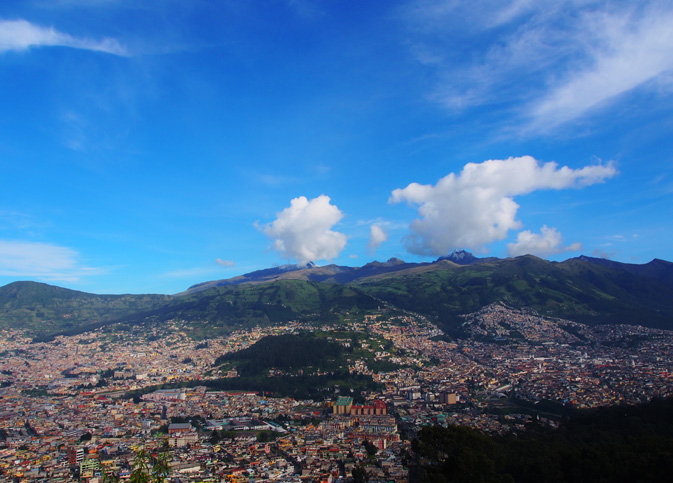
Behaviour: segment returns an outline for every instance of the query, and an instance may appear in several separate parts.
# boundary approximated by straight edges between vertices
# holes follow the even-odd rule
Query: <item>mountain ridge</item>
[[[448,255],[440,257],[432,262],[409,263],[395,257],[391,258],[385,262],[373,261],[366,264],[361,267],[353,267],[331,264],[324,266],[318,266],[310,261],[307,266],[293,265],[284,265],[277,267],[259,270],[230,278],[199,283],[191,286],[187,290],[176,295],[185,295],[209,289],[218,286],[235,285],[247,283],[263,283],[283,279],[297,279],[309,281],[344,284],[363,278],[385,273],[396,272],[407,269],[436,264],[443,261],[448,261],[460,266],[486,263],[501,260],[495,257],[479,258],[464,250],[455,250]]]
[[[460,329],[460,315],[476,311],[494,302],[502,302],[515,307],[529,307],[542,314],[590,324],[623,323],[673,329],[673,263],[657,259],[642,265],[624,264],[579,256],[560,262],[552,262],[529,255],[503,259],[482,259],[476,264],[469,255],[461,254],[458,259],[466,264],[460,265],[444,256],[433,262],[409,263],[399,259],[369,263],[361,267],[343,267],[336,265],[300,267],[292,266],[263,270],[228,279],[229,283],[209,287],[199,284],[200,289],[176,295],[95,295],[35,282],[14,282],[0,288],[0,328],[23,328],[32,334],[45,335],[76,333],[116,323],[141,324],[183,319],[203,332],[224,331],[251,324],[266,325],[296,320],[335,321],[384,304],[430,317],[448,332]]]

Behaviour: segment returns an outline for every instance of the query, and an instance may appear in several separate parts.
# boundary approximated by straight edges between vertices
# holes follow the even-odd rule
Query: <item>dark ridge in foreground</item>
[[[582,411],[562,423],[556,431],[540,427],[515,435],[491,437],[465,427],[452,426],[447,428],[438,426],[422,428],[412,445],[417,464],[410,472],[410,481],[423,482],[461,482],[465,481],[534,483],[541,482],[643,482],[666,481],[673,470],[673,398],[659,399],[637,406],[618,406]]]

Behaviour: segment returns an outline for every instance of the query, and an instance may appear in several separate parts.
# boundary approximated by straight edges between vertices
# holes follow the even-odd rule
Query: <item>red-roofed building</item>
[[[385,402],[381,400],[377,399],[370,405],[353,405],[350,412],[351,416],[366,415],[387,415],[387,407]]]

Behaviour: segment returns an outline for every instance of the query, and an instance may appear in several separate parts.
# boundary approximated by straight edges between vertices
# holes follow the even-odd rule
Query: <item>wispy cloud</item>
[[[195,267],[193,268],[179,269],[166,272],[159,275],[159,278],[186,279],[195,277],[206,276],[216,273],[220,270],[214,267]]]
[[[79,259],[78,252],[70,248],[51,244],[35,242],[15,241],[0,240],[0,276],[20,278],[33,278],[41,280],[75,282],[86,276],[104,274],[104,269],[83,266]]]
[[[592,252],[592,256],[605,259],[612,259],[617,253],[616,251],[612,251],[608,252],[598,248]]]
[[[584,16],[581,29],[591,43],[586,50],[588,65],[572,69],[566,77],[531,106],[531,114],[534,127],[542,126],[551,128],[575,119],[596,108],[616,99],[621,95],[652,80],[673,69],[673,9],[649,8],[643,12],[638,11],[590,13]]]
[[[220,258],[217,258],[215,261],[218,265],[229,268],[235,266],[235,262],[228,260],[224,260]]]
[[[394,230],[400,230],[408,228],[408,223],[404,221],[398,220],[390,221],[385,219],[381,217],[377,217],[372,219],[364,219],[356,221],[356,227],[365,226],[376,225],[382,228],[387,232]]]
[[[294,176],[271,174],[267,173],[267,174],[256,175],[258,180],[263,184],[274,187],[288,185],[286,184],[297,183],[299,179]]]
[[[57,46],[102,52],[125,57],[129,53],[116,39],[108,38],[97,40],[86,38],[75,37],[50,27],[36,25],[22,19],[20,20],[0,20],[0,52],[15,51],[23,51],[33,48],[48,46]]]
[[[9,229],[28,230],[43,226],[42,223],[38,222],[32,215],[20,212],[0,209],[0,229]]]
[[[619,100],[622,95],[636,88],[646,86],[666,95],[673,80],[673,3],[656,0],[635,3],[594,0],[562,0],[558,2],[535,0],[520,0],[513,2],[486,0],[463,2],[434,0],[424,2],[413,9],[412,22],[415,28],[411,47],[419,62],[436,71],[437,86],[430,98],[450,109],[461,111],[484,105],[492,107],[492,112],[504,112],[525,132],[542,132],[552,130]]]

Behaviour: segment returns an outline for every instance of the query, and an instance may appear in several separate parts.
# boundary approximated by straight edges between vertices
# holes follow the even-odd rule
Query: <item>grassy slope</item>
[[[363,291],[400,307],[437,317],[446,328],[455,330],[462,320],[456,315],[472,312],[490,303],[502,301],[514,306],[531,307],[545,314],[590,323],[635,323],[658,327],[671,327],[673,322],[673,287],[657,280],[635,276],[596,265],[574,260],[561,263],[548,262],[532,256],[470,266],[446,265],[421,273],[410,272],[403,276],[362,279],[359,284]]]
[[[66,333],[73,334],[111,323],[120,321],[137,324],[147,321],[161,322],[173,319],[189,321],[198,332],[205,336],[211,336],[244,326],[266,325],[300,319],[337,320],[340,314],[375,307],[377,303],[356,288],[340,285],[315,283],[296,280],[281,280],[265,284],[218,287],[186,296],[140,295],[95,295],[32,282],[21,282],[0,287],[0,328],[6,327],[23,328],[38,336],[45,337],[56,334]]]
[[[267,284],[241,285],[218,287],[202,292],[174,299],[154,315],[162,319],[177,318],[187,320],[206,320],[212,323],[239,325],[243,323],[264,324],[293,320],[304,317],[327,317],[337,312],[352,311],[375,306],[375,301],[356,288],[346,286],[308,282],[297,280],[281,280]]]
[[[0,328],[23,328],[38,334],[43,334],[74,329],[113,320],[122,319],[137,312],[155,309],[169,300],[170,296],[160,295],[99,295],[70,290],[36,282],[16,282],[0,288]]]
[[[408,310],[434,317],[448,330],[456,329],[462,321],[459,315],[475,311],[498,300],[516,307],[530,307],[544,314],[589,323],[631,323],[666,328],[673,327],[673,286],[666,281],[575,259],[560,263],[550,262],[531,256],[525,256],[468,266],[460,266],[447,261],[361,279],[348,285],[290,280],[279,280],[271,283],[223,286],[183,296],[145,295],[94,295],[31,282],[18,282],[0,288],[0,327],[25,327],[37,335],[79,330],[119,320],[141,323],[147,319],[160,322],[171,319],[186,320],[206,336],[240,327],[271,324],[300,319],[331,321],[348,312],[358,312],[376,308],[379,299]]]

